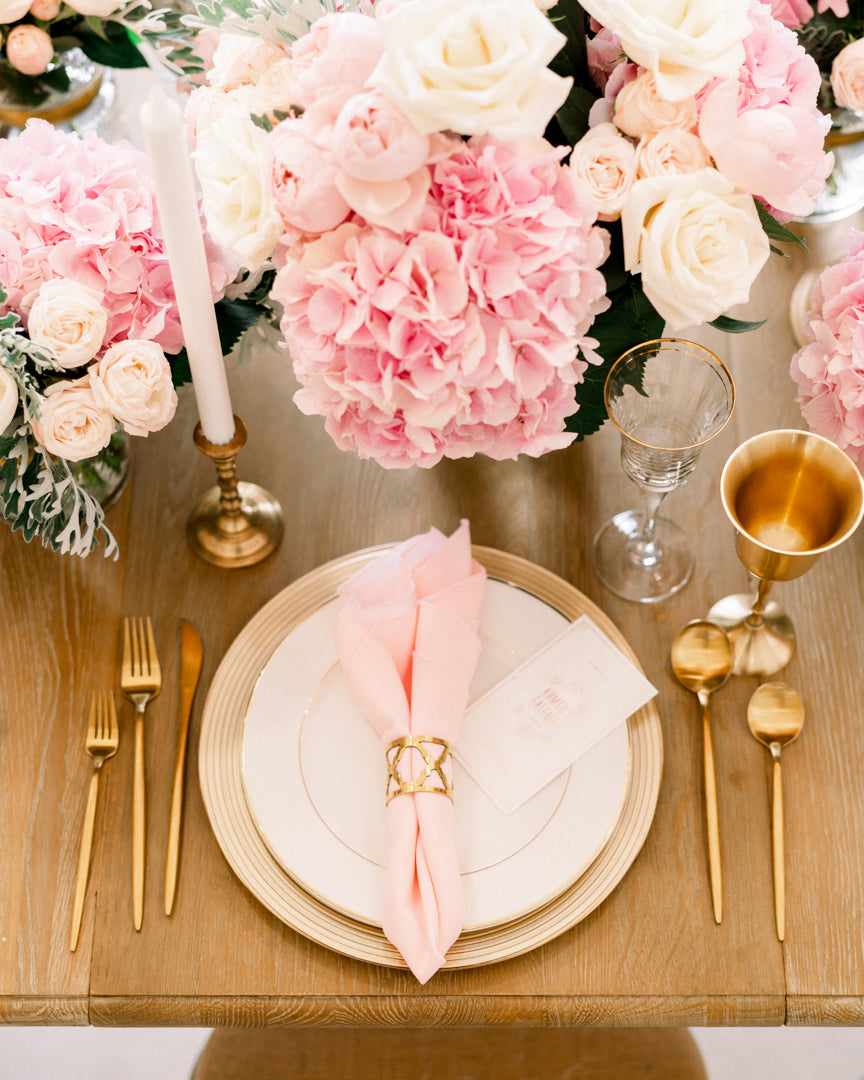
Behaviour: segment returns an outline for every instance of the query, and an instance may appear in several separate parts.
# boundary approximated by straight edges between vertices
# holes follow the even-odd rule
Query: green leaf
[[[742,333],[754,330],[764,325],[767,320],[751,321],[739,320],[725,315],[721,315],[708,324],[722,332],[731,333]]]
[[[597,99],[595,95],[580,87],[574,85],[571,89],[566,100],[556,113],[555,117],[568,145],[572,147],[588,132],[588,115],[592,106]]]
[[[192,379],[190,366],[187,352],[184,346],[178,353],[167,356],[170,364],[173,386],[178,387],[191,383]]]
[[[807,244],[803,238],[779,222],[765,207],[758,199],[754,199],[755,204],[763,229],[770,240],[789,243],[796,243],[807,249]]]
[[[612,365],[624,352],[638,344],[661,337],[664,329],[664,321],[644,294],[639,278],[631,276],[626,283],[610,294],[611,307],[596,318],[589,332],[598,342],[597,352],[604,358],[602,365],[590,365],[584,374],[584,381],[576,387],[576,400],[580,408],[566,420],[566,429],[576,433],[580,441],[598,430],[608,417],[603,400],[603,389],[608,372]]]
[[[81,33],[81,48],[89,58],[108,67],[130,69],[146,66],[146,60],[130,38],[125,28],[115,23],[106,23],[107,40],[95,34]]]

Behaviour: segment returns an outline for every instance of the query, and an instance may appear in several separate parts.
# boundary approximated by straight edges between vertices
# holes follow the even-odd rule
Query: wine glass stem
[[[628,545],[630,556],[642,566],[649,567],[656,565],[661,560],[662,552],[655,539],[655,524],[658,510],[667,493],[661,493],[653,492],[643,488],[642,492],[645,506],[642,527],[639,533],[635,534]]]
[[[764,612],[767,601],[767,597],[773,581],[764,578],[759,580],[757,595],[750,613],[746,620],[747,625],[753,629],[758,629],[764,624]]]

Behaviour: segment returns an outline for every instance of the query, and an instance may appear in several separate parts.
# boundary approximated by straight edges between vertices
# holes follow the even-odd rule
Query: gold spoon
[[[687,624],[675,637],[671,651],[672,668],[680,683],[687,689],[695,693],[702,708],[704,777],[709,874],[715,923],[720,924],[722,920],[722,881],[715,769],[710,722],[709,695],[724,684],[728,678],[732,667],[732,651],[725,629],[705,620],[696,620]]]
[[[783,807],[781,761],[781,748],[795,740],[800,733],[804,722],[804,708],[798,692],[782,682],[770,682],[760,685],[750,699],[747,712],[748,725],[755,738],[769,749],[773,760],[772,837],[775,914],[778,938],[783,942],[785,933],[785,889]]]

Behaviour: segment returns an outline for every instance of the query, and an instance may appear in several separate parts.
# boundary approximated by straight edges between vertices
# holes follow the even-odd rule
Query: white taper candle
[[[186,347],[203,435],[213,444],[224,445],[232,440],[235,428],[211,290],[191,159],[185,133],[183,113],[178,103],[170,98],[161,87],[155,87],[140,110],[140,119],[153,174],[158,209]]]

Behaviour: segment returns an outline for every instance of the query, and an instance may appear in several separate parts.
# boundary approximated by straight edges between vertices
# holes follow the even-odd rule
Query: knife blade
[[[171,915],[177,887],[186,749],[192,704],[201,671],[203,651],[200,635],[191,623],[184,619],[181,622],[181,676],[178,731],[168,839],[164,898],[166,915]]]

